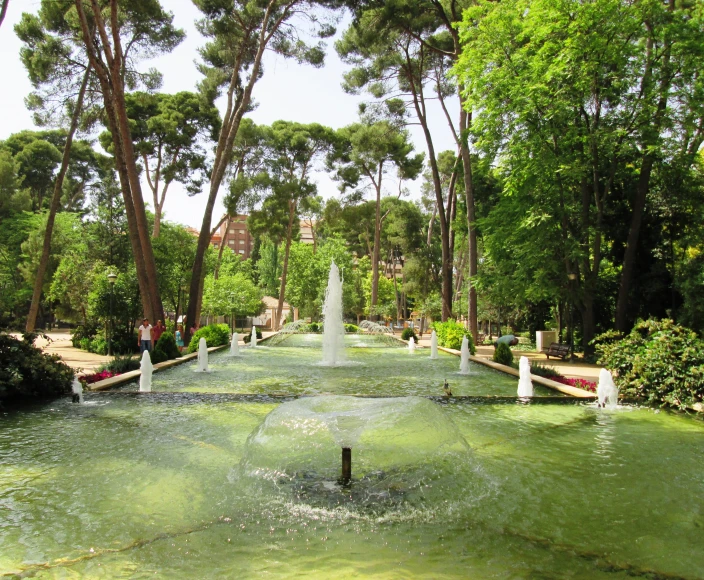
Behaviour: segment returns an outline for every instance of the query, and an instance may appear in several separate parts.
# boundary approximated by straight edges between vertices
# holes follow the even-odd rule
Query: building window
[[[229,240],[229,245],[233,245],[234,247],[234,240]]]
[[[246,242],[244,240],[240,240],[240,244],[244,244]]]
[[[239,252],[239,254],[244,254],[244,249],[240,249]]]
[[[219,247],[218,243],[214,243],[214,248],[218,248]]]
[[[229,233],[234,234],[232,233],[236,233],[235,232],[234,228],[230,228]]]

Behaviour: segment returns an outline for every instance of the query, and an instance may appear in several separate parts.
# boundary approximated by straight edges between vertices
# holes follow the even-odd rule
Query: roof
[[[265,296],[261,299],[264,303],[266,308],[277,308],[278,306],[278,297]],[[289,308],[289,304],[288,303],[284,301],[284,308]]]

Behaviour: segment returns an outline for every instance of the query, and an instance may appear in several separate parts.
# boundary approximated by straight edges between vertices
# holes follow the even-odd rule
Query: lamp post
[[[110,288],[109,311],[109,320],[108,327],[109,331],[108,338],[108,355],[111,356],[113,355],[112,350],[112,344],[111,344],[113,329],[112,313],[113,303],[113,291],[115,282],[117,278],[117,275],[111,272],[107,276]]]

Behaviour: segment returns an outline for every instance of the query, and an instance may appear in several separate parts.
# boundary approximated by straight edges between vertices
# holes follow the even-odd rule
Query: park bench
[[[568,344],[552,343],[547,349],[543,349],[543,353],[546,354],[547,360],[552,356],[564,360],[568,356],[570,352],[570,348]]]

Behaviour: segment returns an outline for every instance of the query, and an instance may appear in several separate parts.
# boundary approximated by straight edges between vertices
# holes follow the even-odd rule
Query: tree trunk
[[[278,303],[276,313],[276,319],[273,325],[273,330],[279,330],[281,323],[287,278],[287,273],[290,249],[292,240],[292,229],[296,211],[296,203],[292,201],[293,202],[289,202],[289,219],[284,257]]]
[[[461,104],[460,115],[460,150],[463,166],[467,212],[468,237],[469,267],[467,282],[469,287],[468,296],[468,309],[469,329],[476,343],[478,336],[477,313],[477,294],[474,284],[478,271],[478,261],[477,238],[475,226],[475,202],[473,182],[472,165],[468,142],[468,131],[471,120],[470,116]],[[460,94],[464,88],[460,87]]]
[[[223,253],[225,245],[225,240],[229,230],[231,223],[231,218],[228,213],[227,219],[226,217],[225,233],[222,237],[215,268],[214,273],[214,279],[217,280],[219,276],[219,271],[221,263]]]
[[[376,200],[375,223],[374,241],[372,261],[372,282],[371,295],[370,318],[373,322],[379,319],[375,311],[377,305],[378,297],[379,266],[380,256],[380,245],[381,223],[380,207],[381,197],[381,178],[376,186]],[[379,173],[381,177],[381,170]]]
[[[61,166],[55,182],[44,236],[42,253],[35,279],[33,293],[25,330],[29,333],[34,331],[39,308],[44,279],[49,261],[54,222],[59,208],[63,183],[69,165],[72,143],[82,111],[84,97],[91,72],[90,63],[85,71],[78,95],[76,104],[73,112],[69,129],[64,147]]]

